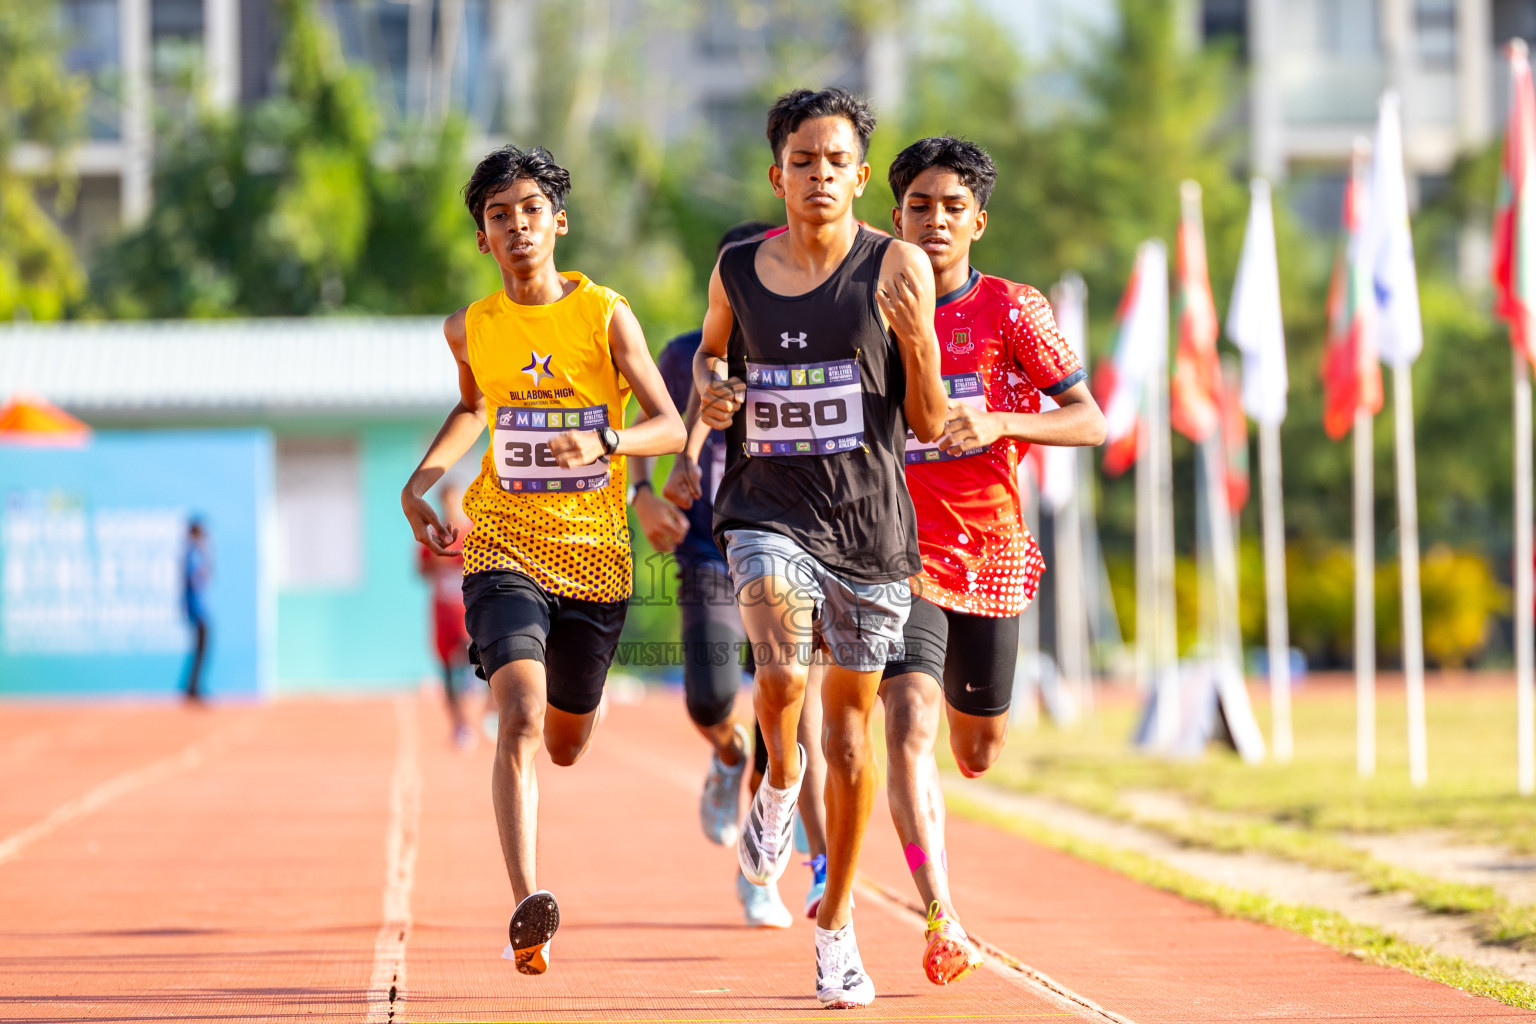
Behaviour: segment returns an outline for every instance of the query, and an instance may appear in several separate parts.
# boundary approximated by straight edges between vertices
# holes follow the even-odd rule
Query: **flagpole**
[[[1290,761],[1293,754],[1291,710],[1291,690],[1282,491],[1281,455],[1278,424],[1260,423],[1259,430],[1263,544],[1265,568],[1268,654],[1272,712],[1272,743],[1276,760],[1282,763]]]
[[[1396,461],[1400,544],[1399,549],[1403,665],[1406,686],[1410,782],[1417,788],[1427,783],[1427,757],[1424,712],[1422,622],[1422,610],[1419,574],[1419,552],[1411,368],[1396,364],[1393,368],[1394,414],[1396,438]]]
[[[1354,428],[1354,477],[1355,661],[1357,708],[1357,772],[1364,779],[1374,775],[1376,762],[1375,731],[1374,500],[1372,414],[1362,408],[1356,412]]]
[[[1153,329],[1149,342],[1154,346],[1146,390],[1147,404],[1146,454],[1148,517],[1150,539],[1148,600],[1150,617],[1138,622],[1138,638],[1142,631],[1141,621],[1149,626],[1153,681],[1157,688],[1155,746],[1165,752],[1175,747],[1181,724],[1175,601],[1171,450],[1169,411],[1169,336],[1167,252],[1160,240],[1143,243],[1147,273],[1139,275],[1148,307],[1142,312]]]
[[[1025,734],[1038,730],[1039,723],[1044,655],[1040,651],[1041,630],[1038,602],[1031,601],[1021,614],[1020,624],[1021,666],[1026,671],[1022,674],[1023,692],[1015,697],[1013,721]],[[1020,464],[1018,473],[1023,490],[1025,522],[1039,523],[1039,482],[1032,478],[1036,475],[1028,469],[1026,464]]]
[[[1136,437],[1137,453],[1135,468],[1136,520],[1136,610],[1135,635],[1136,675],[1138,686],[1150,697],[1158,683],[1155,668],[1156,663],[1155,584],[1155,536],[1153,446],[1151,439],[1153,429],[1150,412],[1153,403],[1150,383],[1143,395],[1145,413]],[[1153,737],[1161,736],[1162,708],[1157,708],[1158,728],[1153,730]]]
[[[1159,703],[1164,750],[1175,747],[1182,723],[1178,662],[1174,542],[1172,497],[1173,491],[1168,387],[1167,334],[1163,338],[1162,357],[1152,378],[1152,393],[1154,397],[1155,470],[1156,474],[1155,505],[1156,536],[1155,611],[1157,624],[1158,670],[1162,688]],[[1166,282],[1163,286],[1163,296],[1167,294]]]
[[[1075,691],[1084,716],[1093,711],[1093,685],[1089,651],[1086,573],[1087,567],[1084,556],[1082,518],[1084,482],[1089,473],[1081,449],[1068,449],[1073,471],[1070,492],[1065,504],[1054,512],[1053,519],[1057,571],[1055,593],[1058,659],[1063,680]],[[1052,304],[1056,311],[1057,325],[1068,345],[1084,365],[1088,363],[1083,343],[1086,287],[1078,274],[1067,273],[1052,292]]]
[[[1533,650],[1536,646],[1536,611],[1533,607],[1533,584],[1536,580],[1536,568],[1533,563],[1532,393],[1530,370],[1525,354],[1515,347],[1513,353],[1515,480],[1514,508],[1515,526],[1514,574],[1515,592],[1514,618],[1517,692],[1517,775],[1519,792],[1524,796],[1536,792],[1536,724],[1533,720],[1536,690]]]
[[[1509,75],[1509,107],[1503,151],[1501,201],[1494,220],[1492,273],[1496,294],[1496,313],[1509,324],[1513,367],[1514,514],[1515,524],[1513,577],[1515,586],[1514,622],[1517,706],[1517,781],[1521,796],[1536,793],[1536,721],[1532,721],[1536,699],[1536,593],[1536,569],[1533,565],[1532,391],[1529,355],[1536,341],[1536,317],[1531,306],[1536,294],[1530,245],[1536,226],[1532,176],[1536,169],[1536,92],[1533,88],[1527,43],[1516,37],[1506,47]]]
[[[1219,425],[1199,447],[1204,466],[1206,517],[1209,528],[1209,546],[1214,604],[1211,622],[1214,661],[1223,684],[1221,692],[1225,695],[1231,687],[1243,687],[1240,630],[1237,619],[1238,588],[1231,512],[1227,502],[1224,436],[1224,425]]]

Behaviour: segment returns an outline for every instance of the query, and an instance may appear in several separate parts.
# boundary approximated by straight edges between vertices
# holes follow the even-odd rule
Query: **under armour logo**
[[[803,331],[793,338],[788,332],[781,332],[781,347],[787,348],[794,344],[802,349],[807,346],[806,335]]]

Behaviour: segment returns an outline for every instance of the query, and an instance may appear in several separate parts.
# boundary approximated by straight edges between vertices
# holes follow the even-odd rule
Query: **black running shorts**
[[[993,617],[968,614],[942,608],[921,597],[914,597],[905,626],[900,657],[887,663],[882,676],[886,679],[912,672],[923,672],[942,684],[947,702],[959,712],[981,717],[994,717],[1009,712],[1018,653],[1019,617]]]
[[[546,699],[549,706],[573,715],[585,715],[597,709],[627,613],[627,601],[601,602],[550,595],[524,574],[506,570],[488,570],[464,576],[465,623],[473,642],[471,651],[487,680],[505,665],[518,660],[537,660],[546,666]]]

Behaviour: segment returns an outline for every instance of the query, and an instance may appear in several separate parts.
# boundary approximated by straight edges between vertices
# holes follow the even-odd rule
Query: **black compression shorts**
[[[942,684],[947,702],[959,712],[981,717],[994,717],[1009,712],[1018,652],[1019,616],[1002,618],[968,614],[942,608],[921,597],[914,597],[904,629],[904,648],[898,659],[886,662],[883,679],[912,672],[923,672]]]
[[[548,705],[569,714],[584,715],[597,709],[627,612],[627,601],[600,602],[550,595],[524,574],[506,570],[488,570],[464,576],[465,623],[473,641],[471,652],[487,679],[505,665],[518,660],[537,660],[546,666],[546,698]]]
[[[751,678],[753,666],[733,587],[723,560],[678,560],[679,585],[678,598],[684,654],[683,674],[686,706],[690,719],[702,728],[715,726],[729,718],[745,678]]]

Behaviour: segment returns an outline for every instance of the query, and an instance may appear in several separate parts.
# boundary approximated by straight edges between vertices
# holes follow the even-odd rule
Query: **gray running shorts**
[[[730,530],[725,533],[727,557],[739,604],[757,595],[770,596],[760,581],[774,579],[778,585],[809,599],[817,608],[816,628],[834,663],[846,669],[863,672],[883,670],[893,645],[900,645],[912,598],[907,579],[887,583],[865,584],[850,582],[838,576],[785,535],[761,530]],[[797,632],[810,633],[810,623],[797,624]]]

